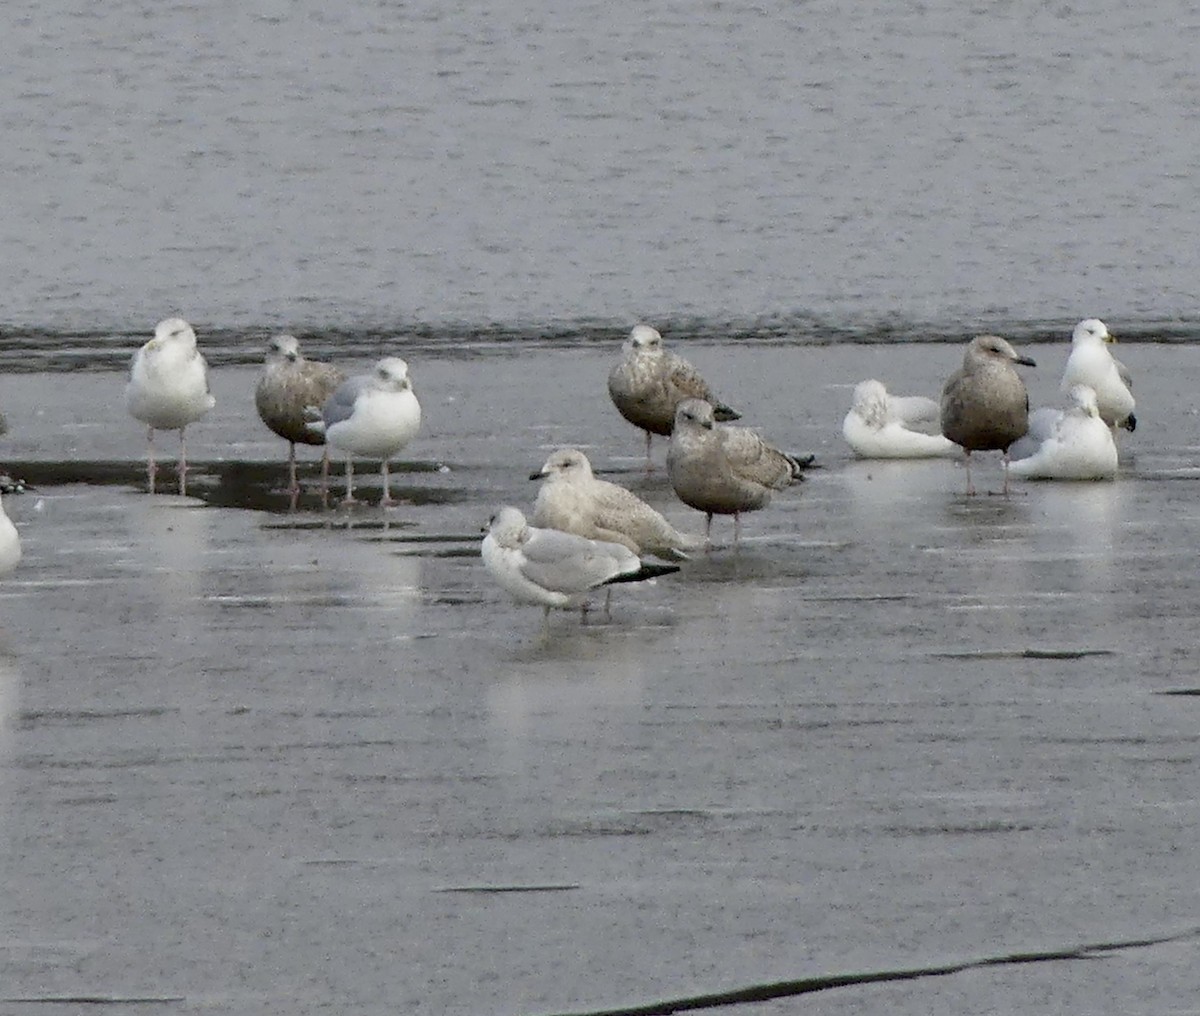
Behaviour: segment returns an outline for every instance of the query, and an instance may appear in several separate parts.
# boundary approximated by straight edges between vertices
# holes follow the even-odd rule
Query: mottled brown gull
[[[716,421],[712,405],[702,399],[687,399],[679,404],[667,458],[668,474],[674,490],[684,503],[706,514],[705,540],[709,544],[713,514],[731,514],[735,521],[735,547],[740,539],[740,513],[765,508],[773,492],[803,478],[801,471],[812,459],[801,459],[773,447],[750,428],[719,425]]]
[[[609,372],[608,387],[613,403],[625,419],[645,432],[647,463],[650,459],[652,435],[671,435],[678,404],[688,398],[703,398],[713,406],[715,418],[720,421],[737,420],[741,415],[718,400],[707,383],[687,360],[664,349],[660,333],[649,325],[639,324],[633,328],[623,346],[623,359]]]
[[[1013,367],[1013,363],[1036,367],[1034,360],[1017,353],[1006,340],[993,334],[973,338],[965,351],[962,367],[948,379],[943,389],[941,403],[941,429],[946,437],[963,448],[966,455],[967,495],[975,494],[970,472],[970,456],[973,451],[1001,450],[1004,458],[1004,493],[1008,493],[1009,447],[1027,432],[1028,426],[1028,395],[1023,381]]]
[[[345,379],[344,372],[329,364],[305,359],[301,353],[298,341],[293,335],[275,335],[269,342],[263,370],[255,390],[255,403],[260,418],[267,427],[289,443],[288,470],[291,507],[295,509],[300,491],[296,469],[296,444],[326,445],[324,434],[313,431],[309,424],[313,418],[313,409],[320,410],[333,392]],[[327,490],[328,464],[328,445],[322,459],[322,498]]]
[[[178,430],[180,434],[180,454],[178,468],[179,493],[185,496],[187,470],[185,428],[208,413],[216,402],[208,387],[206,362],[198,350],[195,332],[187,322],[179,318],[168,318],[156,325],[155,335],[134,354],[130,380],[126,388],[126,404],[131,415],[148,426],[148,487],[151,494],[155,492],[156,466],[153,438],[155,430]]]
[[[1090,387],[1095,391],[1099,415],[1109,427],[1121,427],[1131,432],[1136,428],[1135,405],[1130,374],[1124,364],[1111,355],[1106,344],[1116,342],[1103,321],[1096,319],[1085,319],[1075,327],[1072,338],[1072,347],[1064,372],[1061,384],[1062,390],[1068,393],[1073,385],[1082,384]]]
[[[587,456],[579,449],[565,448],[551,454],[540,471],[532,474],[530,479],[543,479],[535,504],[532,519],[534,525],[568,532],[591,539],[620,543],[636,554],[648,554],[672,560],[686,558],[686,551],[700,546],[700,538],[677,531],[664,516],[632,492],[618,485],[595,477]]]
[[[518,601],[543,606],[547,625],[550,608],[570,609],[583,606],[590,591],[614,583],[640,581],[679,571],[676,565],[644,564],[638,556],[620,543],[593,540],[557,530],[529,526],[523,514],[515,507],[505,506],[492,516],[485,530],[481,553],[486,568],[503,588]]]

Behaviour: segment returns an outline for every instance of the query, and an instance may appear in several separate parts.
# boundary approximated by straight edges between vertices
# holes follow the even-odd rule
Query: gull
[[[644,564],[633,551],[619,543],[595,540],[557,530],[529,526],[522,512],[511,506],[504,506],[492,516],[484,530],[481,553],[486,568],[503,588],[518,601],[542,606],[547,631],[550,608],[570,609],[584,606],[587,596],[592,590],[615,583],[640,581],[679,571],[678,565]]]
[[[1135,430],[1137,420],[1134,415],[1135,401],[1131,391],[1132,383],[1128,369],[1108,351],[1106,344],[1116,342],[1104,322],[1097,319],[1085,319],[1075,327],[1072,337],[1072,347],[1064,372],[1061,385],[1063,391],[1067,393],[1074,384],[1084,384],[1094,389],[1100,417],[1111,427],[1121,427],[1131,432]]]
[[[966,456],[967,495],[975,494],[970,475],[970,456],[973,451],[1002,450],[1004,459],[1004,494],[1008,493],[1009,447],[1028,430],[1028,396],[1024,383],[1013,367],[1014,363],[1036,367],[1034,360],[1017,353],[1005,339],[993,335],[982,335],[971,340],[964,355],[963,366],[948,379],[943,389],[940,409],[941,427],[943,435],[963,448]]]
[[[380,459],[383,494],[380,505],[387,508],[398,503],[389,496],[389,460],[409,443],[418,432],[421,421],[421,408],[412,388],[406,361],[397,356],[379,360],[372,373],[351,377],[338,386],[322,407],[320,420],[310,422],[309,427],[324,436],[329,445],[346,453],[346,494],[341,504],[353,505],[353,455]]]
[[[1100,416],[1096,395],[1093,389],[1084,385],[1073,385],[1068,393],[1073,405],[1064,411],[1045,407],[1031,414],[1029,432],[1009,449],[1013,458],[1009,467],[1010,475],[1031,479],[1083,480],[1111,480],[1116,476],[1118,455],[1112,431]]]
[[[648,325],[640,324],[633,328],[623,345],[624,358],[609,373],[608,388],[613,402],[624,419],[646,432],[646,458],[649,465],[652,435],[671,435],[678,403],[689,398],[702,398],[712,404],[716,420],[727,421],[739,419],[741,415],[718,400],[707,383],[687,360],[663,349],[661,333]]]
[[[270,340],[263,370],[255,390],[255,403],[260,418],[267,427],[289,443],[289,491],[292,511],[296,508],[300,490],[296,469],[296,444],[325,445],[325,436],[310,428],[312,406],[323,406],[333,392],[346,379],[343,371],[329,364],[307,360],[301,354],[298,341],[293,335],[276,335]],[[322,460],[322,496],[327,489],[329,458],[327,445]]]
[[[802,459],[773,447],[749,428],[718,425],[715,420],[714,406],[702,399],[686,399],[678,405],[667,458],[667,470],[674,490],[684,503],[706,514],[705,541],[709,547],[713,514],[733,514],[735,522],[734,546],[740,540],[740,513],[760,509],[768,505],[773,491],[784,489],[794,481],[803,479],[801,471],[812,459]]]
[[[924,425],[938,426],[939,406],[934,400],[919,396],[892,396],[881,381],[870,379],[860,382],[854,389],[852,407],[843,420],[843,437],[860,458],[883,459],[904,459],[941,457],[957,453],[957,446],[940,434],[930,434],[914,428]]]
[[[186,495],[186,467],[185,426],[200,419],[213,408],[215,401],[208,386],[206,361],[198,351],[195,332],[182,318],[169,318],[157,323],[154,337],[143,345],[133,356],[130,382],[126,386],[126,404],[131,415],[148,426],[148,487],[151,494],[155,492],[156,466],[153,439],[155,430],[178,430],[180,434],[180,452],[178,470],[179,494]]]
[[[552,528],[591,539],[619,543],[637,555],[648,554],[671,560],[687,559],[685,551],[700,546],[698,538],[678,531],[656,510],[632,492],[616,484],[595,478],[588,457],[579,449],[563,448],[551,454],[541,469],[530,476],[531,480],[544,479],[535,502],[532,521],[535,526]]]
[[[18,531],[6,513],[0,497],[0,576],[7,575],[15,569],[20,561],[22,552]]]

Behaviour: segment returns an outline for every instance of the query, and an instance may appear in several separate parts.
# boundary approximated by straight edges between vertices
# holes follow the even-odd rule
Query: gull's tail
[[[617,575],[605,581],[602,585],[641,581],[680,571],[679,565],[663,565],[642,563],[637,571]]]

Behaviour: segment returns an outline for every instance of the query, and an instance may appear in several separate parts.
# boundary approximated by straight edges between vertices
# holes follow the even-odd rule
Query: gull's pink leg
[[[154,427],[148,427],[148,463],[147,467],[148,485],[148,493],[155,494],[156,466],[153,440],[154,434]]]
[[[388,460],[384,459],[381,463],[381,474],[383,494],[380,504],[381,507],[392,507],[399,503],[391,498],[389,488],[389,467]]]
[[[182,427],[180,430],[180,455],[178,468],[179,486],[179,492],[181,496],[186,496],[186,483],[187,465],[186,452],[185,431]]]
[[[358,503],[353,496],[353,460],[352,456],[348,456],[346,462],[346,493],[341,503],[344,507]]]
[[[297,475],[295,442],[289,442],[289,457],[288,461],[289,471],[289,484],[288,491],[290,495],[290,510],[295,511],[297,507],[300,490]]]

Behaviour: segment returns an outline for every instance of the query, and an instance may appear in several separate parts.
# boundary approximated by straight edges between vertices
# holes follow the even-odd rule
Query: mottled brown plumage
[[[1005,480],[1004,491],[1008,493],[1008,448],[1028,431],[1028,396],[1024,383],[1013,367],[1013,363],[1036,366],[1033,360],[1017,353],[1005,339],[993,335],[976,336],[967,346],[962,367],[947,380],[942,393],[940,416],[942,433],[950,440],[962,447],[966,455],[967,493],[974,494],[970,476],[970,456],[973,451],[999,450],[1004,453]]]
[[[732,514],[735,520],[735,546],[740,536],[740,513],[764,508],[769,502],[773,491],[783,489],[796,480],[803,479],[801,471],[812,459],[801,460],[770,445],[755,432],[745,427],[717,426],[711,405],[704,400],[688,399],[679,404],[667,459],[668,474],[675,492],[684,503],[706,514],[706,543],[710,535],[712,516],[716,514]]]
[[[294,508],[299,492],[296,470],[295,444],[322,445],[326,442],[323,433],[308,426],[330,395],[345,378],[344,373],[333,365],[304,359],[300,352],[298,340],[290,335],[277,335],[270,341],[263,371],[255,391],[256,408],[262,421],[275,433],[289,442],[289,490]],[[323,477],[327,472],[327,457],[323,464]]]
[[[646,432],[646,453],[649,460],[652,434],[670,435],[674,426],[676,407],[687,398],[703,399],[711,404],[717,421],[737,420],[741,415],[717,399],[709,386],[689,362],[663,348],[660,332],[641,323],[634,327],[623,347],[624,359],[611,370],[608,380],[609,393],[617,409],[626,420]]]

